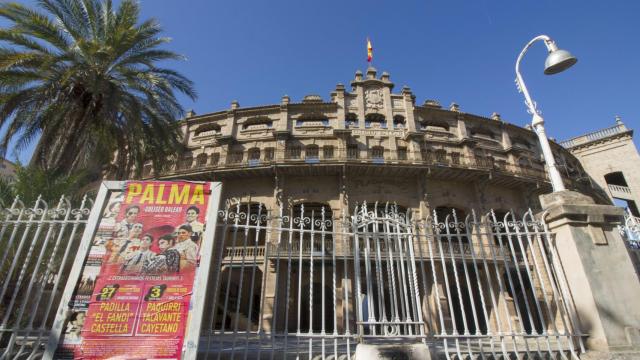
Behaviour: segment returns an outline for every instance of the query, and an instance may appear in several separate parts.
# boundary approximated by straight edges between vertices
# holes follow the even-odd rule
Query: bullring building
[[[234,101],[229,109],[202,115],[191,113],[181,122],[187,151],[176,159],[173,169],[158,174],[148,165],[143,170],[145,179],[185,179],[223,182],[223,198],[216,231],[214,261],[199,352],[209,357],[224,358],[351,358],[359,344],[389,344],[426,345],[433,358],[574,358],[600,343],[584,335],[579,303],[568,285],[573,281],[558,253],[539,196],[552,191],[535,131],[506,122],[496,112],[488,117],[464,113],[456,103],[446,107],[431,99],[419,104],[408,86],[396,93],[389,75],[370,68],[365,73],[357,71],[349,89],[339,83],[327,98],[309,94],[298,103],[286,96],[274,105],[244,108]],[[554,141],[550,143],[567,188],[587,196],[589,204],[611,204],[612,192],[636,187],[610,175],[606,183],[592,177],[572,152],[579,145],[577,140],[565,147]],[[621,131],[602,135],[596,141],[626,133],[628,143],[632,134],[622,125]],[[577,155],[584,157],[586,140]],[[627,201],[635,199],[629,190]]]

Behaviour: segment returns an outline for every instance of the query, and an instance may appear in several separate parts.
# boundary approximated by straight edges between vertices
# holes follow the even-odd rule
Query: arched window
[[[445,306],[449,307],[451,318],[458,332],[473,333],[479,332],[486,335],[488,326],[484,317],[480,316],[474,317],[474,314],[481,314],[482,310],[479,299],[481,299],[480,289],[475,285],[479,282],[478,278],[483,275],[476,268],[462,262],[466,260],[454,260],[458,258],[469,258],[472,248],[469,237],[473,229],[467,227],[466,213],[463,209],[447,206],[442,206],[435,209],[436,231],[437,244],[434,250],[439,256],[445,259],[443,266],[443,276],[447,277],[449,285],[448,295],[451,297]]]
[[[350,128],[357,128],[358,126],[358,118],[356,114],[354,113],[348,113],[345,118],[345,126],[347,129]]]
[[[477,128],[473,128],[469,129],[469,133],[470,133],[472,137],[476,137],[481,138],[490,139],[494,140],[496,138],[496,134],[492,131],[489,129],[485,127],[475,127]]]
[[[248,155],[247,153],[248,159],[248,165],[251,166],[256,166],[260,164],[260,149],[256,147],[255,147],[248,150]]]
[[[371,160],[375,163],[384,163],[384,147],[380,146],[373,146],[370,151],[370,156]]]
[[[220,158],[220,153],[213,153],[211,156],[210,164],[214,166],[219,164]]]
[[[292,249],[297,259],[302,258],[302,262],[291,263],[291,268],[286,269],[296,281],[293,281],[288,303],[291,307],[291,313],[300,315],[299,325],[295,322],[288,323],[288,331],[293,332],[299,330],[304,333],[320,333],[324,328],[327,332],[333,328],[334,309],[332,295],[332,286],[329,278],[325,276],[323,284],[323,262],[326,270],[333,253],[333,234],[332,210],[327,204],[317,203],[304,203],[294,205],[291,210],[289,218],[293,225],[291,242],[280,242],[280,254],[290,254]],[[300,294],[300,308],[298,308],[298,294]]]
[[[411,226],[407,220],[406,207],[388,203],[367,202],[355,207],[352,218],[355,226],[363,236],[355,237],[353,243],[354,248],[362,257],[363,261],[360,265],[360,274],[366,280],[358,290],[360,294],[358,308],[362,313],[365,320],[383,321],[400,317],[407,313],[393,305],[395,299],[399,299],[402,295],[401,284],[409,288],[414,278],[411,274],[411,270],[404,272],[398,271],[411,256],[407,251],[411,240],[409,236]],[[383,333],[383,326],[372,323],[364,327],[365,334]],[[408,328],[402,328],[400,334],[406,334],[415,330]],[[366,263],[368,256],[373,260],[375,256],[384,261],[373,261]],[[406,305],[411,307],[414,297],[410,295]],[[410,311],[414,314],[408,316],[415,317],[415,312]]]
[[[532,167],[532,165],[530,159],[526,157],[520,157],[518,160],[518,165],[520,168],[527,169],[531,169]]]
[[[251,130],[268,129],[272,128],[273,121],[269,118],[264,116],[262,117],[256,117],[248,119],[244,122],[242,126],[242,130]]]
[[[317,113],[310,113],[306,114],[302,114],[296,121],[296,126],[299,127],[308,126],[312,127],[317,126],[329,126],[329,120],[326,115]]]
[[[420,130],[447,132],[449,132],[450,127],[448,123],[441,121],[435,121],[431,120],[433,121],[424,121],[420,123]]]
[[[430,149],[424,146],[424,143],[423,145],[420,149],[421,157],[422,160],[427,163],[431,163],[433,160],[433,154],[430,150]]]
[[[323,146],[323,158],[326,159],[333,159],[334,155],[334,147],[330,145],[327,145]]]
[[[238,149],[237,150],[233,150],[228,154],[227,161],[228,164],[241,164],[244,158],[244,153],[242,150]]]
[[[202,167],[206,166],[207,162],[207,154],[205,153],[200,153],[196,158],[196,166],[201,167]]]
[[[275,158],[275,150],[273,147],[269,147],[264,149],[264,160],[268,162],[270,162],[274,160]]]
[[[202,125],[195,129],[194,133],[195,137],[201,136],[205,136],[214,135],[219,133],[221,129],[220,125],[219,125],[215,123],[210,123],[212,124],[206,124]]]
[[[402,129],[406,127],[405,117],[401,115],[395,115],[393,118],[393,123],[394,129]]]
[[[222,264],[218,282],[220,291],[214,309],[214,329],[233,329],[233,321],[238,315],[248,322],[245,326],[256,332],[260,317],[261,291],[263,273],[257,265],[264,261],[267,230],[268,211],[262,203],[243,203],[230,206],[221,221],[225,224],[219,228],[220,242],[225,245],[216,251],[222,251]]]
[[[397,159],[400,160],[407,160],[407,147],[405,146],[399,146],[397,149]]]
[[[184,170],[189,169],[192,167],[193,161],[193,155],[190,153],[185,153],[179,158],[177,166],[178,170]]]
[[[628,185],[624,176],[622,172],[618,171],[619,172],[612,172],[605,175],[604,176],[605,180],[608,185],[614,185],[628,187]]]
[[[492,168],[493,166],[493,158],[489,153],[489,155],[482,149],[476,149],[474,152],[474,157],[476,164],[476,166],[483,168]]]
[[[357,144],[348,144],[347,147],[347,158],[350,159],[358,159],[359,157],[359,149]]]
[[[384,115],[375,113],[373,114],[369,114],[365,116],[365,128],[387,128],[387,124]]]
[[[296,144],[290,144],[285,150],[285,155],[286,159],[295,160],[297,160],[301,158],[301,154],[302,150],[301,146],[300,146]]]
[[[307,145],[305,149],[305,162],[310,163],[315,163],[319,162],[319,147],[316,145]]]

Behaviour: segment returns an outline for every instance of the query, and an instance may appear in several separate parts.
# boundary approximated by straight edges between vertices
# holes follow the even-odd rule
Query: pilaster
[[[561,265],[557,270],[563,272],[575,307],[580,333],[589,335],[586,337],[587,357],[593,359],[640,358],[640,313],[637,308],[637,302],[640,297],[640,284],[623,240],[615,226],[623,222],[623,209],[608,205],[596,205],[591,198],[573,191],[562,191],[541,196],[541,201],[548,227],[555,235],[554,245]]]

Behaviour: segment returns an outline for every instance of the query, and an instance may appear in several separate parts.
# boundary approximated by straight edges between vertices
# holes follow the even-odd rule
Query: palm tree
[[[16,150],[21,150],[38,138],[31,164],[42,168],[70,174],[81,169],[118,179],[138,174],[144,162],[152,161],[156,171],[164,169],[168,159],[181,148],[181,133],[175,120],[183,115],[183,109],[175,95],[179,91],[192,99],[196,97],[193,83],[178,72],[157,65],[168,60],[183,60],[182,56],[160,47],[171,39],[161,36],[161,27],[155,19],[139,22],[140,7],[134,0],[123,0],[115,10],[111,0],[39,0],[37,10],[20,4],[5,2],[0,4],[0,16],[10,21],[10,26],[0,29],[0,41],[10,46],[0,47],[0,127],[7,125],[7,132],[0,140],[0,153],[5,152],[11,141],[16,141]]]
[[[10,207],[15,197],[19,196],[21,201],[28,207],[34,205],[39,196],[51,206],[55,205],[63,194],[73,202],[79,202],[85,192],[89,191],[90,196],[95,197],[95,194],[85,186],[87,173],[82,171],[77,172],[71,175],[62,174],[52,170],[43,169],[35,166],[22,166],[19,162],[16,166],[15,176],[11,178],[0,176],[0,207],[6,208]]]

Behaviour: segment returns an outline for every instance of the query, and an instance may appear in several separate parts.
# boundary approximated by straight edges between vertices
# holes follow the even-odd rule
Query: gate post
[[[609,205],[596,205],[591,198],[573,191],[562,191],[541,196],[540,200],[544,211],[543,220],[555,235],[552,245],[557,253],[558,266],[555,271],[563,272],[578,318],[577,330],[586,336],[587,353],[582,356],[583,359],[630,359],[640,355],[640,283],[623,240],[615,226],[624,222],[623,209]]]

